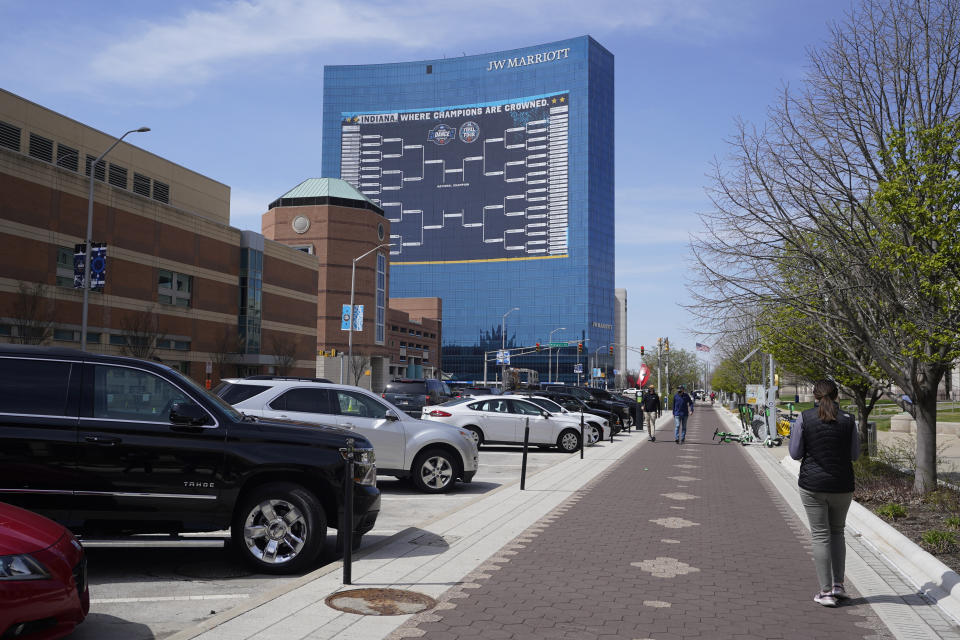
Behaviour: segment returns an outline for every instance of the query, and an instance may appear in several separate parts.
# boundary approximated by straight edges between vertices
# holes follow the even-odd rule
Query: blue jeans
[[[675,439],[685,440],[687,422],[689,415],[674,415],[675,427]]]

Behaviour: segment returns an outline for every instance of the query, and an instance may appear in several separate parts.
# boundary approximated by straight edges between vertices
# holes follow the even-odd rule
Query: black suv
[[[328,526],[338,529],[344,506],[345,459],[341,451],[353,437],[361,462],[355,466],[353,494],[354,531],[350,537],[354,545],[374,526],[380,508],[372,446],[366,438],[340,428],[261,420],[245,416],[177,371],[161,364],[137,359],[91,354],[71,349],[0,345],[0,499],[45,514],[81,534],[175,533],[231,529],[234,545],[248,563],[263,573],[301,572],[320,556]]]
[[[614,434],[619,433],[622,429],[623,423],[619,414],[611,411],[599,402],[592,400],[588,402],[577,396],[568,393],[556,387],[546,389],[526,391],[522,393],[529,395],[535,395],[545,397],[559,404],[568,410],[574,412],[588,412],[602,417],[608,421]]]
[[[566,385],[548,385],[546,389],[575,396],[591,407],[608,411],[616,414],[622,424],[626,424],[631,418],[631,405],[616,399],[610,394],[604,390],[595,388]]]
[[[446,383],[438,379],[395,379],[387,384],[381,395],[385,399],[406,413],[420,419],[424,406],[441,404],[446,401],[452,399],[453,395]]]

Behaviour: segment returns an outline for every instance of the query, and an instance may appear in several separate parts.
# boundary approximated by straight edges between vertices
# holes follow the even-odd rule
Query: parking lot
[[[134,640],[166,637],[214,614],[297,580],[299,576],[273,576],[252,574],[223,547],[227,536],[225,531],[222,536],[200,535],[193,542],[153,540],[146,543],[133,539],[110,544],[87,541],[91,603],[90,615],[69,638],[78,640]],[[509,446],[486,446],[481,449],[478,474],[470,484],[459,484],[448,494],[427,495],[417,492],[410,483],[383,476],[377,478],[382,494],[381,512],[375,528],[363,538],[362,550],[408,527],[422,525],[505,485],[518,482],[521,474],[522,448]],[[543,450],[534,448],[529,451],[527,473],[532,475],[575,454],[565,454],[555,449]],[[336,533],[330,530],[322,562],[326,564],[338,560],[334,553]],[[605,442],[594,446],[617,446]]]

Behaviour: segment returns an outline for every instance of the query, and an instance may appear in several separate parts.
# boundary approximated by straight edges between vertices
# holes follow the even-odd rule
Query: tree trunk
[[[925,393],[914,399],[915,415],[917,433],[916,454],[916,470],[914,486],[914,491],[918,494],[924,494],[937,488],[936,449],[936,423],[937,419],[936,392],[936,383],[929,393]]]
[[[869,455],[867,444],[867,421],[872,407],[868,407],[866,393],[856,392],[851,394],[856,405],[857,412],[858,437],[860,444],[861,455]]]

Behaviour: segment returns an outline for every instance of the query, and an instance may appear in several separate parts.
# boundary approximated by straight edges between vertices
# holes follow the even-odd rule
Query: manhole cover
[[[433,598],[416,592],[394,589],[356,589],[339,592],[327,597],[325,601],[328,606],[341,611],[362,615],[372,615],[381,616],[415,614],[435,606],[436,602]]]

